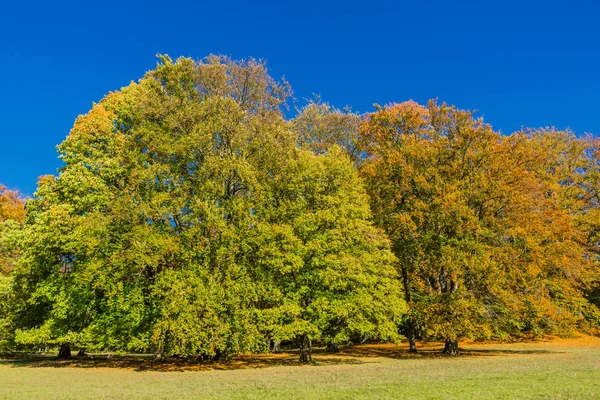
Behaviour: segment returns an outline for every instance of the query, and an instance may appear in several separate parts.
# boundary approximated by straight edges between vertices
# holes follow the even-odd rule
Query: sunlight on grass
[[[309,398],[328,399],[351,398],[479,398],[508,399],[519,398],[594,399],[600,392],[600,339],[583,337],[573,340],[507,344],[464,344],[461,357],[439,357],[439,343],[421,345],[422,353],[411,357],[404,347],[385,345],[356,346],[331,356],[317,350],[314,365],[299,366],[295,354],[238,357],[229,363],[193,363],[180,360],[154,367],[143,357],[117,357],[60,362],[50,358],[8,359],[0,361],[0,398],[92,399],[237,398]]]

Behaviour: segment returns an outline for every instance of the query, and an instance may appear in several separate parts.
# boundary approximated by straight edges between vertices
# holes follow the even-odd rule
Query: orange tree
[[[583,318],[581,310],[585,302],[579,284],[579,278],[585,271],[588,260],[580,244],[580,232],[575,228],[573,218],[550,191],[549,183],[533,170],[543,155],[534,149],[527,134],[503,136],[469,112],[431,101],[426,107],[411,101],[379,108],[364,119],[359,134],[359,145],[366,155],[359,168],[367,183],[376,223],[388,232],[401,269],[406,300],[411,308],[405,328],[412,352],[417,350],[414,341],[418,331],[423,338],[445,338],[447,353],[457,354],[459,338],[504,338],[510,335],[528,333],[538,334],[562,330]]]
[[[23,202],[18,192],[9,190],[4,186],[0,184],[0,350],[4,349],[11,345],[13,336],[11,332],[12,326],[10,317],[11,313],[12,295],[11,287],[12,275],[18,255],[18,241],[21,233],[22,223],[25,216],[25,211]]]
[[[553,197],[562,209],[570,215],[579,233],[577,244],[586,252],[586,262],[578,265],[576,270],[569,271],[569,276],[577,279],[578,287],[585,290],[589,301],[596,306],[600,304],[600,270],[599,265],[600,241],[600,143],[597,138],[589,136],[578,138],[572,132],[548,128],[527,131],[532,150],[538,154],[539,161],[530,170],[546,183],[547,195]],[[580,308],[588,320],[596,322],[587,328],[593,328],[600,320],[596,307],[585,303]]]

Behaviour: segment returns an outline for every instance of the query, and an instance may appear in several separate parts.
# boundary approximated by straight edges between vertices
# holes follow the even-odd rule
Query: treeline
[[[263,62],[212,56],[200,61],[162,56],[157,67],[136,83],[109,94],[77,120],[65,141],[57,147],[64,165],[57,176],[41,176],[35,196],[24,203],[15,193],[0,187],[0,349],[5,351],[60,347],[62,356],[70,357],[70,346],[91,350],[153,352],[157,358],[174,355],[226,358],[237,353],[275,351],[281,342],[299,346],[301,361],[309,361],[314,342],[335,351],[338,345],[371,340],[397,341],[406,336],[415,352],[415,338],[445,340],[447,353],[456,355],[460,338],[495,339],[570,333],[576,329],[597,332],[599,325],[600,146],[598,140],[552,129],[531,130],[502,135],[470,112],[433,101],[423,106],[412,101],[384,106],[362,116],[317,100],[300,109],[291,120],[284,115],[291,92],[289,83],[271,78]]]

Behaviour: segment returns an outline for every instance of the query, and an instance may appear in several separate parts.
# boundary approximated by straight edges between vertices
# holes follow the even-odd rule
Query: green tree
[[[282,115],[290,92],[288,83],[272,80],[263,62],[252,60],[236,62],[224,57],[212,56],[197,62],[183,57],[175,61],[161,55],[159,65],[138,82],[110,94],[77,119],[67,139],[58,147],[64,166],[57,177],[41,177],[35,197],[27,205],[28,217],[22,245],[23,251],[15,277],[17,341],[22,345],[53,344],[61,346],[60,356],[70,357],[70,346],[125,351],[154,351],[157,358],[170,354],[225,358],[237,352],[267,350],[269,340],[297,337],[312,338],[326,337],[315,328],[328,329],[327,342],[339,342],[352,333],[376,334],[380,337],[393,338],[390,322],[401,311],[392,299],[389,307],[337,321],[336,327],[325,324],[327,305],[311,303],[309,311],[288,311],[293,304],[287,288],[289,276],[275,275],[261,257],[269,224],[286,224],[285,218],[294,216],[272,208],[285,184],[295,184],[294,165],[298,138]],[[332,245],[348,252],[349,267],[362,268],[356,257],[362,257],[366,272],[380,267],[384,284],[390,272],[385,238],[369,225],[366,196],[360,191],[356,224],[367,232],[373,231],[372,243],[365,239],[353,250],[333,241]],[[323,218],[341,207],[349,221],[353,211],[342,197],[349,193],[333,186],[318,216]],[[346,178],[362,189],[346,158],[341,161]],[[304,166],[313,175],[324,160],[302,156],[315,166]],[[375,283],[368,282],[359,288],[371,291],[361,299],[376,297]],[[337,264],[332,250],[324,246],[322,254],[315,254]],[[302,322],[298,329],[285,318],[289,315]],[[331,298],[340,319],[341,300]],[[311,268],[317,268],[307,258],[302,262]],[[314,187],[314,196],[326,196]],[[358,323],[361,315],[370,320]]]
[[[325,156],[306,151],[297,151],[273,183],[269,204],[258,212],[264,221],[259,230],[259,242],[256,249],[256,262],[270,277],[278,306],[268,311],[271,338],[277,341],[297,339],[301,349],[300,360],[307,363],[311,358],[311,343],[315,340],[323,342],[331,349],[356,337],[389,340],[398,340],[398,326],[405,312],[405,305],[398,282],[398,271],[394,268],[395,258],[389,249],[389,242],[384,233],[372,225],[368,197],[350,159],[342,148],[334,145]]]
[[[293,128],[299,137],[299,142],[300,146],[311,150],[316,154],[325,154],[332,146],[337,145],[344,149],[354,163],[360,158],[360,152],[356,146],[361,117],[347,108],[343,110],[338,109],[327,103],[320,100],[320,98],[317,98],[298,110],[298,113],[292,121]]]
[[[244,241],[254,223],[253,209],[261,197],[261,183],[271,178],[296,142],[283,117],[280,109],[289,93],[289,85],[272,80],[263,63],[253,60],[238,62],[222,57],[210,57],[200,63],[183,58],[174,62],[165,55],[156,69],[120,91],[109,94],[87,114],[78,118],[67,139],[58,148],[65,164],[58,177],[43,177],[33,200],[28,205],[29,217],[22,262],[16,277],[16,290],[20,298],[18,341],[24,344],[44,342],[121,350],[153,350],[160,354],[204,354],[208,356],[226,355],[236,351],[261,349],[262,344],[251,318],[260,283],[253,281]]]

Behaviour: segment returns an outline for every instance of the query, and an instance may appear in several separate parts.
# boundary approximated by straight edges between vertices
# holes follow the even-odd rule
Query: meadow
[[[600,337],[579,336],[573,339],[558,339],[505,344],[493,343],[462,343],[459,357],[440,356],[441,343],[421,343],[419,355],[409,355],[406,345],[365,345],[346,348],[336,354],[328,354],[317,348],[311,365],[299,365],[296,352],[285,352],[280,354],[239,356],[228,362],[200,362],[172,359],[166,363],[153,365],[147,356],[94,356],[82,359],[59,361],[54,357],[7,358],[0,360],[0,399],[7,399],[196,399],[200,398],[247,399],[345,399],[364,398],[456,399],[475,398],[498,399],[597,399],[600,395]]]

